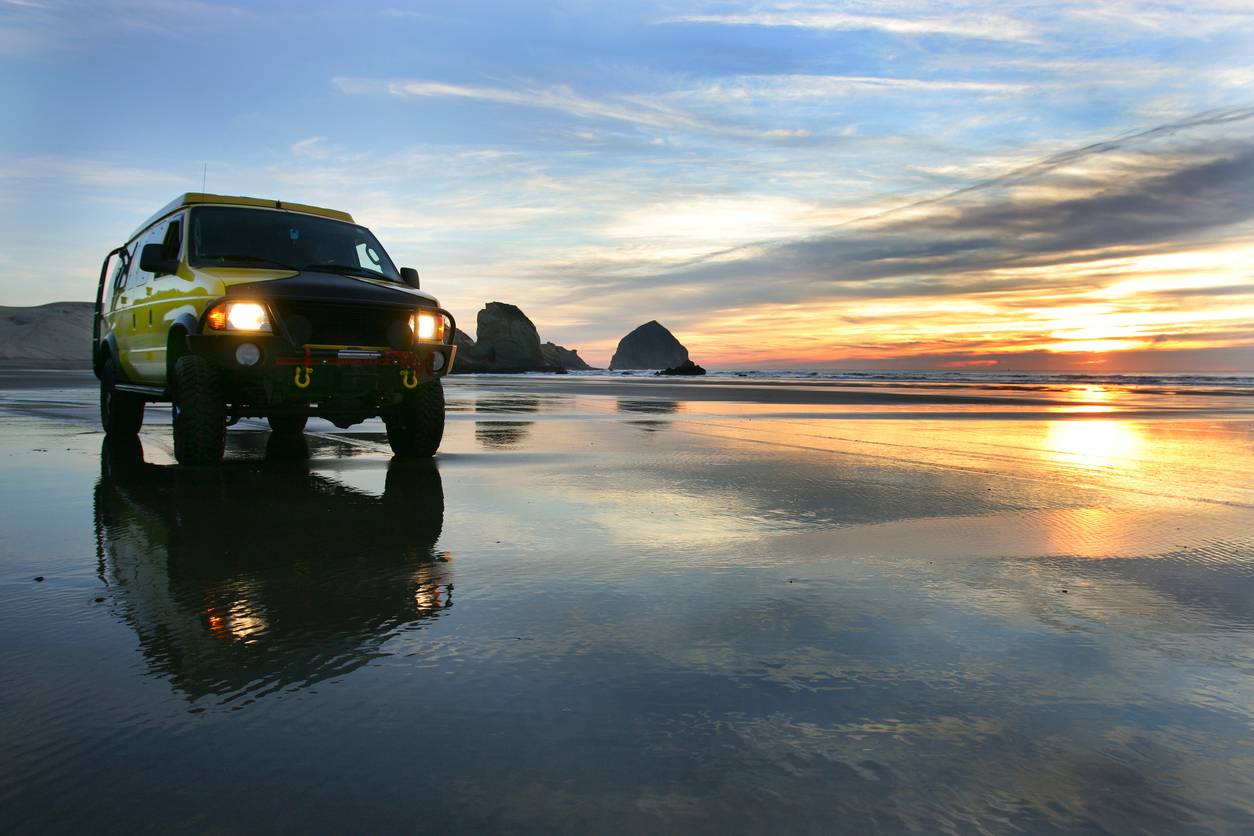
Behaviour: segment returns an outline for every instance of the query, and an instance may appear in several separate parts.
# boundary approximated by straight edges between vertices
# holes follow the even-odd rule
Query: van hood
[[[233,268],[221,268],[210,271],[225,284],[227,297],[245,297],[269,300],[289,299],[335,301],[353,304],[374,304],[413,307],[418,305],[438,307],[439,303],[433,295],[395,282],[318,271],[248,270]]]

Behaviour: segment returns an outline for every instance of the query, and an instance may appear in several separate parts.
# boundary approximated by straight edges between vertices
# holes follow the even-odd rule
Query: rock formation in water
[[[578,354],[577,350],[568,349],[550,342],[546,342],[541,345],[541,350],[547,365],[563,371],[580,371],[593,369]]]
[[[655,375],[676,376],[694,376],[705,375],[706,371],[702,366],[695,364],[690,360],[686,360],[677,366],[658,371]]]
[[[640,326],[625,336],[619,343],[610,364],[610,370],[657,369],[665,369],[679,366],[689,359],[688,350],[663,326],[655,320]]]
[[[475,354],[476,346],[475,340],[459,329],[455,329],[453,344],[457,347],[457,354],[453,364],[452,373],[480,373],[490,371],[486,363],[478,359]]]
[[[516,306],[507,303],[489,302],[477,315],[477,335],[472,355],[491,366],[494,371],[507,372],[520,372],[546,369],[547,365],[541,351],[539,335],[533,322]]]
[[[457,329],[453,340],[459,351],[453,367],[453,373],[515,373],[535,371],[560,373],[569,370],[591,370],[576,351],[549,342],[541,344],[535,324],[516,306],[499,302],[489,302],[477,315],[477,340]]]

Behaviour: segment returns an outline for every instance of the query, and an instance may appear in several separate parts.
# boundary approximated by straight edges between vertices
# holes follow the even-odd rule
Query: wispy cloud
[[[336,76],[331,83],[346,95],[384,95],[405,99],[428,98],[452,98],[555,111],[580,119],[603,119],[656,129],[693,131],[739,137],[764,139],[802,136],[805,132],[775,128],[755,129],[706,118],[662,103],[659,98],[640,95],[595,98],[579,93],[567,85],[551,86],[523,85],[507,87],[461,84],[424,80],[387,80]]]
[[[0,0],[0,53],[26,57],[74,47],[83,48],[127,32],[154,32],[173,37],[186,37],[254,18],[256,14],[246,7],[206,0],[105,0],[101,2],[84,2],[80,0]]]
[[[297,156],[317,160],[324,159],[329,155],[324,138],[320,136],[311,136],[293,143],[290,147],[291,152]]]
[[[99,159],[50,155],[14,157],[0,157],[0,182],[48,180],[60,184],[102,186],[126,186],[169,185],[190,183],[187,177],[165,170],[125,164]]]
[[[706,128],[705,124],[688,114],[661,106],[590,98],[576,92],[568,86],[547,87],[529,86],[511,88],[458,84],[421,80],[383,80],[342,77],[335,77],[332,82],[341,92],[352,95],[381,94],[402,98],[455,98],[558,111],[579,117],[608,119],[661,128]]]
[[[825,75],[809,74],[780,74],[776,75],[744,75],[721,80],[694,88],[677,90],[667,96],[673,100],[695,100],[711,103],[727,103],[761,101],[797,101],[811,99],[826,99],[854,94],[879,95],[905,93],[935,94],[940,93],[967,93],[983,95],[1011,95],[1024,93],[1036,86],[1025,83],[938,78],[911,78],[883,76]]]
[[[760,329],[798,351],[838,356],[939,351],[1057,351],[1095,346],[1140,348],[1162,333],[1174,349],[1254,341],[1254,285],[1249,285],[1254,225],[1254,141],[1229,138],[1213,142],[1193,136],[1187,147],[1155,148],[1154,143],[1183,132],[1244,125],[1254,114],[1210,113],[1059,153],[933,199],[909,201],[896,209],[833,222],[824,231],[809,225],[816,217],[804,207],[783,207],[781,239],[714,250],[667,269],[623,250],[616,261],[605,257],[535,266],[535,276],[579,275],[559,304],[588,308],[629,308],[645,296],[700,334],[723,334],[719,322],[735,323],[746,336]],[[682,215],[657,212],[658,224],[626,228],[662,248],[668,232],[683,229]],[[1222,305],[1207,303],[1207,287],[1225,288]],[[713,336],[705,350],[735,362]],[[806,231],[787,241],[789,224]],[[1066,180],[1068,188],[1048,188],[1055,180]]]
[[[817,5],[778,4],[737,12],[683,14],[664,18],[661,23],[715,24],[729,26],[788,27],[821,30],[875,30],[895,35],[910,36],[936,35],[1002,41],[1021,41],[1034,39],[1037,35],[1033,27],[1015,19],[995,14],[971,15],[954,15],[946,17],[873,15],[852,13]]]
[[[944,203],[972,193],[986,191],[1037,178],[1067,166],[1074,165],[1094,156],[1113,153],[1132,146],[1171,136],[1194,129],[1238,124],[1254,120],[1254,107],[1238,107],[1205,112],[1146,129],[1129,132],[1117,137],[1056,153],[990,178],[965,186],[942,195],[909,202],[893,208],[864,215],[846,222],[852,224],[876,220],[928,206]]]

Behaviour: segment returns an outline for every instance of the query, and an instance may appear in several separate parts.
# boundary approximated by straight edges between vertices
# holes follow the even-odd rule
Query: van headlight
[[[410,327],[416,339],[420,341],[432,341],[443,342],[445,333],[445,319],[443,315],[428,311],[419,311],[410,316]]]
[[[263,332],[272,332],[273,330],[266,308],[261,304],[254,302],[226,302],[212,308],[205,319],[210,329],[215,330]]]

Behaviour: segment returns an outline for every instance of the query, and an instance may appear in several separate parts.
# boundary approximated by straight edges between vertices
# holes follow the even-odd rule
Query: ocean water
[[[1254,376],[1247,372],[1167,373],[1004,372],[959,370],[879,371],[843,371],[808,369],[787,369],[753,370],[722,369],[707,371],[706,378],[790,382],[812,380],[854,384],[958,384],[977,387],[1010,384],[1024,386],[1068,388],[1101,386],[1170,389],[1220,389],[1254,393]],[[624,376],[651,377],[657,373],[651,369],[612,372],[602,371],[571,372],[576,375],[587,377]]]

